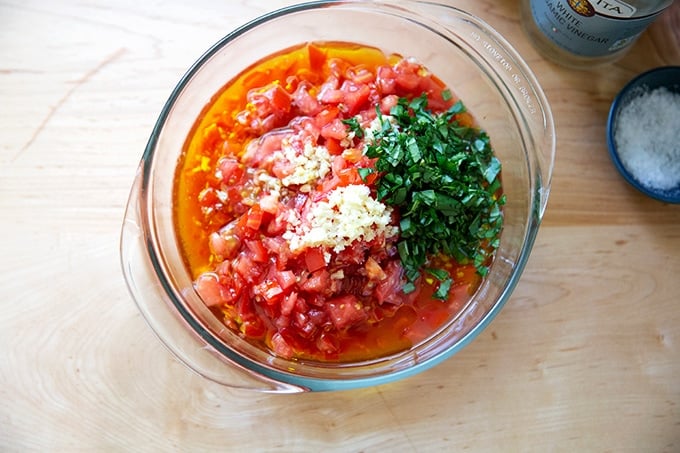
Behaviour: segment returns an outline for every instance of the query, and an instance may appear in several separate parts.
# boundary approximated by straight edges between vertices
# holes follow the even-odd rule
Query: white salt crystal
[[[638,182],[650,189],[667,190],[680,186],[680,94],[672,92],[666,88],[662,87],[652,90],[645,90],[621,109],[614,135],[614,139],[622,164]]]

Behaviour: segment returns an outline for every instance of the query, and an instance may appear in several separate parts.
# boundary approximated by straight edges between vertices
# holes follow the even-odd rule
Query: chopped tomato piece
[[[271,341],[272,347],[273,352],[278,356],[285,358],[291,358],[294,353],[293,349],[278,331],[272,337]]]
[[[286,113],[290,110],[291,100],[290,95],[277,83],[273,83],[261,89],[255,90],[251,90],[248,94],[248,102],[254,105],[257,113],[261,118],[271,114],[282,115]]]
[[[343,92],[339,89],[340,85],[340,81],[337,77],[331,76],[327,80],[321,87],[318,95],[317,96],[317,100],[329,104],[337,104],[343,101]]]
[[[256,317],[252,317],[242,322],[240,327],[240,331],[247,337],[253,339],[258,339],[263,337],[266,332],[266,328],[264,324],[261,319]]]
[[[321,104],[309,92],[308,84],[300,83],[292,96],[293,101],[303,115],[316,115],[321,108]]]
[[[335,337],[325,332],[318,336],[316,343],[316,347],[321,351],[327,354],[336,353],[339,349],[339,343],[336,337]]]
[[[217,275],[212,273],[201,274],[196,281],[195,288],[202,300],[208,307],[220,305],[224,303],[225,299],[223,295],[223,289],[219,282]]]
[[[270,194],[262,197],[259,203],[261,210],[266,213],[273,214],[277,214],[279,209],[278,195]]]
[[[360,108],[364,106],[367,102],[371,91],[367,85],[363,84],[357,84],[347,79],[342,85],[340,89],[343,95],[342,103],[345,107],[348,115],[352,116],[358,112]]]
[[[257,140],[253,140],[249,142],[242,157],[242,161],[247,164],[253,166],[258,166],[266,161],[269,156],[276,151],[281,149],[281,143],[286,134],[283,134],[278,131],[273,131],[263,135]]]
[[[386,115],[390,113],[391,109],[397,105],[399,97],[395,95],[389,95],[384,97],[381,101],[380,105],[381,113]]]
[[[253,286],[253,290],[254,294],[261,297],[266,304],[272,305],[280,301],[284,293],[283,290],[276,280],[265,280],[258,284]]]
[[[281,271],[277,273],[275,277],[282,289],[286,290],[290,288],[297,283],[297,278],[295,274],[290,269],[285,271]]]
[[[235,184],[240,181],[243,176],[245,172],[245,168],[243,164],[238,161],[234,158],[222,158],[218,163],[218,167],[222,182],[226,184]]]
[[[326,52],[319,47],[311,43],[308,47],[308,56],[310,63],[310,68],[314,71],[320,71],[323,67],[326,61]]]
[[[261,240],[253,239],[255,240],[246,240],[245,244],[247,248],[250,252],[250,256],[252,260],[258,263],[263,263],[268,261],[268,255],[267,250],[264,246]]]
[[[398,62],[394,69],[396,75],[395,79],[397,86],[412,93],[420,84],[421,77],[418,73],[420,66],[405,59]]]
[[[330,155],[333,156],[343,153],[344,149],[341,144],[339,140],[332,138],[327,138],[325,144],[326,147]]]
[[[219,261],[223,261],[227,259],[231,259],[235,257],[239,250],[241,245],[241,242],[238,237],[232,234],[222,234],[214,231],[209,237],[209,246],[211,251]]]
[[[316,116],[314,121],[317,126],[322,128],[324,126],[336,119],[340,113],[337,107],[333,106],[329,106],[320,111]]]
[[[256,204],[251,207],[247,214],[246,227],[252,230],[258,230],[262,222],[263,213],[259,205]]]
[[[330,319],[335,327],[340,330],[345,329],[357,323],[365,320],[368,316],[362,305],[354,295],[346,295],[331,300],[327,302],[327,308]]]
[[[363,182],[360,176],[356,167],[350,167],[342,169],[337,172],[337,176],[339,180],[338,186],[342,187],[350,185],[362,184]]]
[[[360,84],[367,84],[375,79],[374,73],[365,66],[360,65],[348,68],[345,74],[347,78],[355,83]]]
[[[305,279],[300,284],[300,288],[307,292],[316,293],[322,293],[329,285],[330,279],[330,275],[328,271],[324,269],[320,269],[313,273]]]
[[[384,95],[392,94],[396,92],[396,87],[395,72],[391,66],[380,66],[377,70],[376,83],[378,88],[380,92]]]
[[[281,313],[284,317],[290,315],[295,307],[296,303],[298,299],[298,293],[294,292],[286,296],[281,304]]]
[[[343,59],[339,58],[330,58],[327,62],[327,68],[330,72],[331,76],[329,78],[333,77],[337,79],[344,77],[347,71],[351,66],[349,62]]]
[[[309,248],[305,253],[305,261],[308,271],[313,273],[318,270],[326,268],[326,263],[323,251],[317,247],[315,248]]]
[[[368,278],[371,280],[383,280],[388,276],[383,270],[379,263],[374,259],[372,257],[368,257],[365,264],[365,268],[367,273]]]
[[[345,139],[347,136],[347,128],[340,119],[335,119],[325,125],[321,129],[321,136],[327,138],[331,138],[339,140]]]
[[[386,275],[387,276],[376,285],[375,293],[378,303],[382,304],[386,302],[393,304],[401,304],[404,300],[404,294],[402,290],[403,283],[402,278],[403,270],[400,263],[395,260],[388,263],[383,269]]]
[[[261,274],[261,270],[251,258],[250,258],[249,254],[242,252],[241,253],[236,260],[234,267],[235,271],[247,281],[252,282]]]

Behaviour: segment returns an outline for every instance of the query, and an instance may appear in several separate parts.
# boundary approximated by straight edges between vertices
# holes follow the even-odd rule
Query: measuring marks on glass
[[[472,32],[470,35],[474,41],[479,42],[481,45],[483,50],[490,55],[493,60],[506,72],[508,73],[515,87],[521,95],[529,112],[533,115],[536,114],[536,108],[530,90],[524,84],[524,78],[515,71],[513,66],[505,57],[505,56],[490,43],[482,38],[478,33]]]

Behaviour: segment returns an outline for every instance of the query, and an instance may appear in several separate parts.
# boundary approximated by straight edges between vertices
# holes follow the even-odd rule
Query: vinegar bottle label
[[[531,14],[536,25],[547,38],[565,50],[579,56],[588,57],[602,57],[615,53],[631,44],[661,12],[636,18],[637,9],[633,6],[619,0],[530,0]]]

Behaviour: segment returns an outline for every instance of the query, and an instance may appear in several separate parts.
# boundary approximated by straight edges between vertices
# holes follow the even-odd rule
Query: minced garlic
[[[346,187],[339,187],[329,193],[327,201],[320,201],[313,204],[306,218],[294,226],[291,222],[291,229],[282,235],[290,244],[290,249],[294,251],[306,248],[322,246],[331,247],[336,252],[342,251],[356,240],[370,241],[381,235],[392,237],[398,233],[398,227],[391,225],[392,215],[392,208],[372,198],[368,187],[364,185],[351,185]]]

